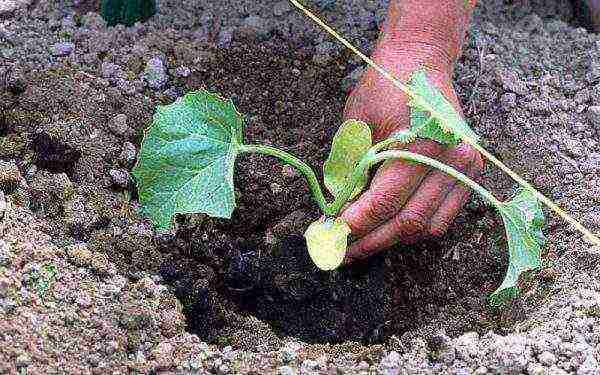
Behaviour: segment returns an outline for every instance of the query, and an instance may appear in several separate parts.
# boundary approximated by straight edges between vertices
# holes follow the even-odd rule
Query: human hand
[[[443,235],[469,195],[469,189],[441,171],[431,171],[424,165],[398,160],[385,162],[377,171],[368,190],[342,212],[342,217],[348,222],[357,241],[350,246],[345,262],[367,257],[396,243],[413,243],[427,236],[438,236]],[[403,82],[407,81],[413,71],[423,67],[427,70],[429,79],[460,112],[460,104],[451,83],[452,64],[460,48],[464,26],[458,24],[468,20],[468,15],[461,17],[460,9],[454,9],[456,17],[438,25],[438,29],[448,27],[455,31],[455,37],[445,35],[440,41],[438,33],[410,33],[412,40],[398,37],[408,35],[402,29],[410,24],[410,13],[393,2],[388,15],[388,23],[373,55],[373,59]],[[369,69],[363,76],[361,81],[348,98],[345,111],[345,118],[359,119],[374,126],[373,135],[374,141],[385,139],[394,131],[407,128],[410,122],[407,96],[376,71]],[[419,139],[408,147],[409,151],[438,159],[471,177],[476,177],[483,168],[483,158],[469,146],[462,143],[455,147],[446,149],[434,141]],[[427,5],[440,8],[438,2],[418,0],[422,6],[419,12],[432,13],[435,9],[427,9]],[[447,8],[441,17],[453,17]],[[414,0],[405,0],[403,4],[412,2]]]

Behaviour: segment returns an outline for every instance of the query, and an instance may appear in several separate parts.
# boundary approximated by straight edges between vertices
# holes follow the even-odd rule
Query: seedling
[[[158,228],[165,229],[170,226],[173,216],[178,213],[204,213],[214,217],[230,218],[235,206],[233,175],[236,158],[243,154],[256,153],[275,157],[299,170],[307,179],[312,196],[325,216],[311,224],[305,232],[308,251],[316,266],[324,270],[332,270],[340,266],[345,259],[350,229],[347,223],[338,216],[343,206],[359,194],[366,186],[369,169],[380,162],[391,159],[401,159],[430,166],[446,173],[473,189],[498,211],[504,222],[508,244],[509,264],[504,281],[491,296],[491,302],[497,306],[516,292],[518,278],[522,273],[541,266],[540,254],[543,238],[541,230],[544,220],[540,202],[544,202],[597,244],[597,238],[479,145],[477,136],[461,116],[439,90],[428,82],[426,71],[420,70],[413,73],[406,86],[355,48],[296,1],[290,1],[407,94],[411,111],[410,127],[373,145],[370,126],[358,120],[349,120],[343,123],[334,137],[329,157],[323,166],[324,184],[333,199],[328,201],[312,168],[301,160],[285,151],[266,145],[244,143],[244,119],[231,102],[204,90],[189,93],[169,105],[159,106],[151,124],[144,137],[138,161],[133,173],[137,181],[142,212],[149,217]],[[424,155],[393,149],[396,145],[414,142],[418,138],[432,139],[448,147],[456,145],[461,140],[471,145],[516,180],[521,186],[512,199],[502,202],[470,178],[451,167]]]

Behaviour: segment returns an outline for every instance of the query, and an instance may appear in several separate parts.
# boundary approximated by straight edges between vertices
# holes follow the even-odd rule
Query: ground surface
[[[301,235],[307,224],[319,215],[303,180],[294,171],[260,155],[243,159],[237,167],[238,207],[231,222],[194,215],[180,217],[170,233],[155,233],[147,222],[136,214],[137,199],[129,173],[155,104],[170,102],[187,91],[203,87],[233,98],[239,110],[247,115],[247,139],[275,145],[297,154],[319,170],[338,123],[346,95],[362,66],[282,1],[161,2],[159,14],[142,26],[106,28],[96,14],[94,1],[76,1],[73,6],[41,0],[1,14],[0,145],[0,373],[213,372],[222,373],[318,372],[367,373],[463,373],[598,374],[600,335],[600,253],[550,214],[546,229],[545,268],[523,280],[523,293],[510,308],[492,312],[485,300],[502,279],[507,260],[500,220],[479,199],[472,199],[444,238],[389,251],[362,264],[333,273],[320,273],[309,263]],[[547,0],[508,4],[491,0],[477,7],[463,55],[456,66],[455,83],[466,115],[489,149],[594,231],[600,231],[600,38],[577,27],[568,2]],[[375,37],[386,1],[310,2],[332,23],[368,52]],[[502,198],[510,195],[515,186],[492,167],[484,174],[483,183]]]

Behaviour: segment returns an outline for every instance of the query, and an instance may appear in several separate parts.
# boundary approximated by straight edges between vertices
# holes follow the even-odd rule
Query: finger
[[[430,220],[429,234],[433,236],[441,236],[447,231],[449,226],[454,220],[459,211],[470,196],[471,190],[465,185],[463,183],[457,182],[451,192],[449,193]],[[465,174],[471,178],[477,178],[483,169],[484,165],[484,160],[478,153],[474,153],[473,160]]]
[[[395,160],[386,162],[383,166],[379,168],[368,190],[364,193],[340,215],[348,222],[354,236],[361,237],[370,232],[397,214],[419,184],[429,168],[422,164]],[[442,147],[434,141],[420,140],[408,147],[408,151],[417,152],[428,157],[435,157],[442,152]]]
[[[399,213],[386,223],[351,245],[348,257],[354,259],[367,257],[381,250],[389,247],[399,242],[407,244],[416,242],[430,233],[430,219],[436,212],[456,185],[457,181],[452,177],[440,171],[432,171],[427,176]],[[466,171],[473,162],[473,154],[469,147],[464,144],[446,151],[442,159],[447,164],[462,172]]]

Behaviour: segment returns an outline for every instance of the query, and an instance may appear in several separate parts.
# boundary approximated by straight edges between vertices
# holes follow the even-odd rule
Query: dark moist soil
[[[130,97],[65,65],[31,75],[25,92],[11,94],[10,113],[2,128],[6,136],[2,158],[16,158],[23,165],[31,162],[39,169],[67,175],[96,216],[74,225],[66,208],[49,209],[55,198],[33,194],[33,206],[52,223],[56,242],[87,241],[93,250],[105,252],[124,274],[135,279],[142,272],[158,272],[173,289],[183,305],[189,329],[205,340],[254,346],[258,343],[247,338],[257,336],[260,343],[268,334],[263,326],[243,326],[244,316],[254,316],[267,323],[280,337],[291,336],[309,342],[333,343],[351,341],[378,343],[393,335],[413,334],[430,335],[441,328],[451,335],[470,330],[501,329],[507,316],[496,316],[486,308],[486,298],[501,281],[507,262],[501,223],[478,199],[471,200],[444,238],[387,251],[364,262],[331,273],[319,272],[309,260],[302,234],[308,224],[320,216],[303,178],[274,160],[259,156],[245,156],[239,161],[235,180],[238,206],[231,220],[218,220],[199,215],[178,216],[174,231],[152,237],[135,216],[135,190],[123,191],[113,186],[107,171],[118,166],[117,156],[123,141],[132,141],[139,147],[143,131],[150,119],[155,104],[172,102],[173,98],[159,94],[151,103],[140,95]],[[170,66],[194,66],[199,70],[177,83],[181,93],[204,87],[233,99],[239,111],[247,115],[247,141],[276,145],[304,159],[319,171],[336,128],[340,125],[346,92],[340,84],[352,69],[347,54],[325,67],[315,64],[307,50],[275,38],[264,42],[253,39],[236,40],[233,47],[224,51],[183,39],[178,43],[150,39],[166,53]],[[128,115],[131,130],[117,135],[108,125],[119,112]],[[26,119],[17,114],[30,113]]]

